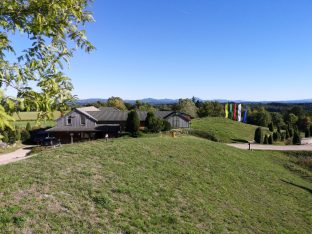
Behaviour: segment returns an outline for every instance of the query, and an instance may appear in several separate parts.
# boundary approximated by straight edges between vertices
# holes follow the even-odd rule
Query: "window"
[[[70,116],[69,115],[66,119],[66,125],[72,125],[72,117]]]
[[[86,125],[86,117],[83,115],[81,115],[80,118],[80,124],[82,125]]]

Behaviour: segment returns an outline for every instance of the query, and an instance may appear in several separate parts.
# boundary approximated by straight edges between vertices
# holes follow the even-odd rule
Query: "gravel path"
[[[3,165],[14,162],[28,158],[27,155],[31,150],[32,146],[28,146],[23,148],[22,148],[10,153],[5,154],[1,154],[0,157],[0,165]]]
[[[312,145],[284,145],[286,146],[280,145],[267,145],[251,144],[251,149],[256,150],[262,150],[281,151],[312,151]],[[248,150],[248,144],[227,144],[230,146],[241,149],[244,149]]]

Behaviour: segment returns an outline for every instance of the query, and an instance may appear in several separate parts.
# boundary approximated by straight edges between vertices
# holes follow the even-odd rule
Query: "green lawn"
[[[192,120],[192,129],[208,133],[212,135],[217,138],[217,140],[221,142],[228,143],[240,141],[249,141],[254,139],[255,130],[257,126],[245,124],[227,119],[219,117],[210,117],[206,118],[196,119]]]
[[[14,125],[17,126],[22,127],[26,127],[26,126],[28,122],[30,123],[32,127],[52,127],[56,124],[54,120],[51,120],[43,122],[37,123],[37,118],[38,112],[21,112],[17,114],[16,112],[13,116],[13,117],[15,120]],[[55,111],[54,114],[54,119],[56,119],[60,117],[61,115],[61,113],[57,111]]]
[[[16,121],[15,120],[14,125],[19,127],[24,128],[26,127],[27,123],[30,123],[31,127],[43,127],[41,128],[50,127],[54,127],[56,124],[56,122],[52,120],[38,123],[37,122],[36,120],[31,120],[27,121]]]
[[[37,116],[39,112],[22,112],[18,113],[14,113],[13,118],[17,121],[24,121],[37,120]],[[52,114],[54,115],[54,119],[56,119],[60,117],[61,115],[62,114],[58,111],[56,111]]]
[[[97,141],[65,146],[43,152],[27,160],[0,167],[0,230],[4,233],[18,232],[33,233],[107,233],[226,233],[230,232],[243,233],[310,233],[312,224],[311,213],[312,208],[311,183],[311,173],[291,163],[287,156],[276,152],[252,152],[231,148],[225,145],[198,138],[185,136],[176,138],[162,137],[131,139],[119,139],[112,142]]]

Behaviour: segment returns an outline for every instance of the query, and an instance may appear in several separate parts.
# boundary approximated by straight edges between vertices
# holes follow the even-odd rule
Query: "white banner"
[[[239,122],[243,121],[242,120],[241,116],[242,112],[242,106],[240,103],[238,106],[237,120]]]

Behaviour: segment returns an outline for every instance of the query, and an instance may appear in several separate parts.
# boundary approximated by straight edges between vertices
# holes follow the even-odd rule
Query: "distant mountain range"
[[[254,101],[234,100],[221,99],[209,100],[203,100],[199,98],[196,98],[196,100],[205,101],[216,101],[222,103],[233,102],[237,103],[250,104],[256,103],[263,104],[273,103],[292,104],[299,104],[312,103],[312,99],[293,100],[277,101]],[[173,104],[177,103],[179,99],[159,99],[149,98],[145,98],[140,100],[142,103],[146,103],[154,105],[169,104]],[[95,98],[92,98],[88,99],[81,99],[76,101],[76,104],[81,105],[85,105],[97,102],[107,102],[107,99]],[[124,100],[124,102],[132,104],[133,104],[138,100]]]

